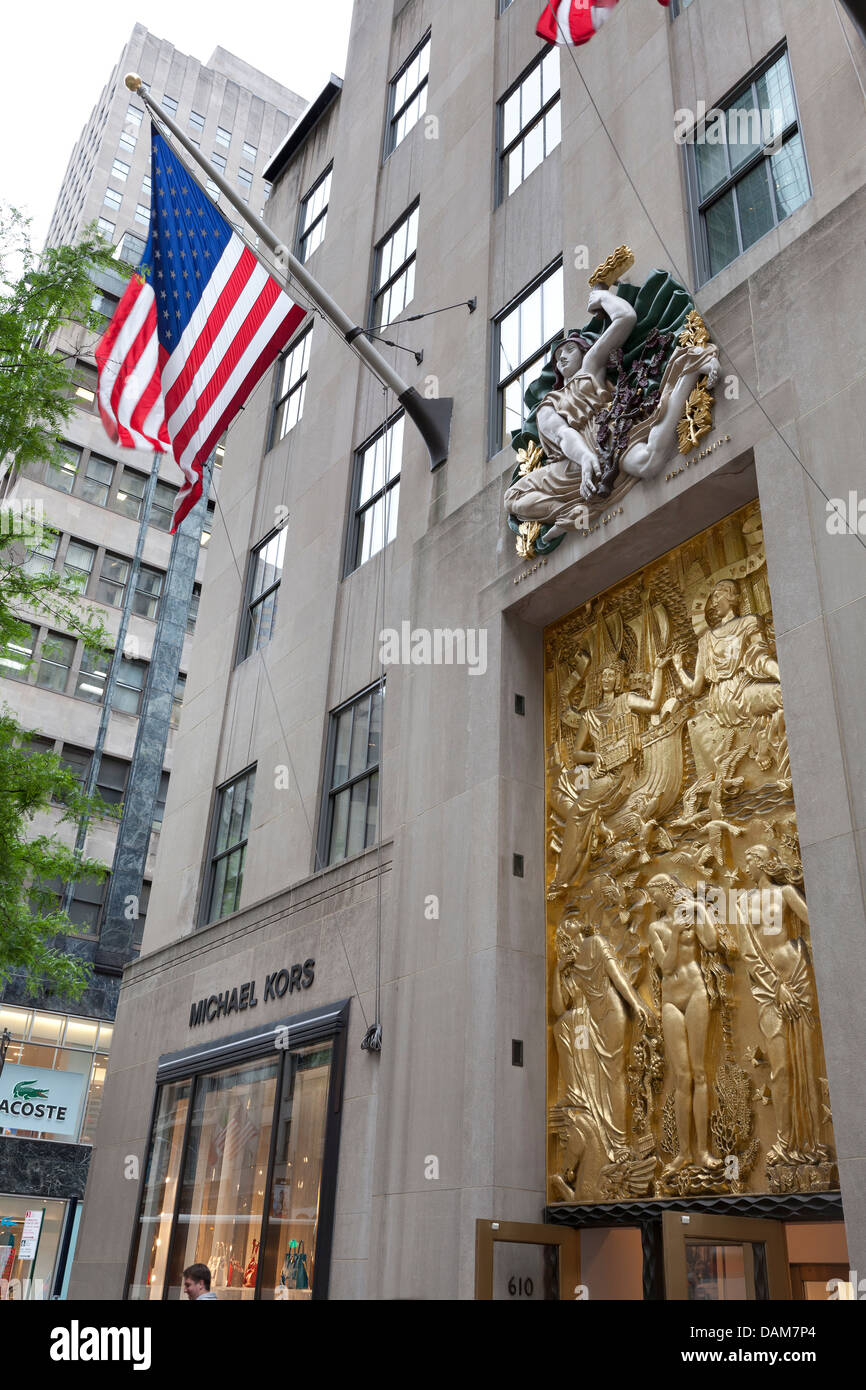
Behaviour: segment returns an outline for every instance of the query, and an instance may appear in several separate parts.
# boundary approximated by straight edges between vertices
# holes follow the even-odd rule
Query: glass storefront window
[[[189,1105],[192,1082],[183,1082],[161,1087],[158,1108],[153,1127],[135,1250],[131,1267],[132,1272],[128,1295],[131,1300],[161,1299],[169,1250],[173,1213],[176,1204],[178,1179]]]
[[[83,1079],[78,1092],[61,1083],[58,1096],[43,1097],[48,1101],[77,1104],[77,1123],[73,1132],[23,1128],[26,1118],[11,1112],[0,1114],[0,1136],[7,1135],[18,1138],[34,1138],[92,1144],[98,1118],[112,1032],[112,1025],[100,1025],[99,1021],[39,1011],[0,1007],[0,1032],[7,1027],[12,1035],[6,1058],[7,1064],[46,1071],[80,1075]],[[39,1078],[39,1087],[51,1090],[50,1077]]]
[[[51,1286],[67,1202],[36,1197],[9,1196],[0,1194],[0,1298],[6,1301],[48,1300],[51,1295]]]
[[[211,1289],[224,1299],[241,1300],[255,1298],[272,1119],[279,1062],[277,1057],[201,1078],[197,1086],[170,1267],[168,1298],[181,1298],[183,1269],[196,1262],[208,1265],[211,1271]]]
[[[329,1038],[286,1053],[274,1048],[262,1056],[160,1087],[127,1297],[134,1300],[183,1298],[183,1270],[193,1264],[204,1264],[211,1270],[211,1289],[220,1301],[311,1299],[315,1284],[334,1045]]]
[[[262,1300],[301,1300],[310,1297],[314,1267],[319,1202],[324,1152],[325,1121],[331,1065],[332,1043],[289,1056],[277,1125],[277,1138],[261,1293]]]

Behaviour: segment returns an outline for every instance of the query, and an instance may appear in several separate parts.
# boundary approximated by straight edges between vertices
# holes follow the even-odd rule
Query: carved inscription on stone
[[[759,508],[755,502],[551,627],[546,633],[547,893],[549,988],[549,1200],[578,1202],[717,1193],[822,1191],[839,1187],[826,1078]]]

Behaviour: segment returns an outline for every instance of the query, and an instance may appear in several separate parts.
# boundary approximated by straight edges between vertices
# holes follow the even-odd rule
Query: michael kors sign
[[[192,1003],[189,1024],[191,1028],[233,1013],[257,1007],[259,1002],[256,992],[256,982],[252,980]],[[294,991],[309,988],[314,982],[315,959],[309,958],[302,964],[295,964],[266,975],[263,992],[263,1002],[274,1000]]]

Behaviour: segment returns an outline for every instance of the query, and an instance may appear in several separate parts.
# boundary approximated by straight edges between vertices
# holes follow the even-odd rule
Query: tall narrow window
[[[217,790],[207,904],[204,921],[208,922],[218,920],[237,910],[241,897],[246,849],[251,816],[255,776],[254,766]]]
[[[323,240],[326,226],[333,166],[329,166],[304,197],[301,203],[299,224],[298,247],[298,258],[305,263]]]
[[[75,654],[77,644],[74,638],[55,632],[49,631],[43,640],[36,680],[38,686],[56,691],[60,693],[65,693],[70,670]]]
[[[77,360],[73,376],[73,399],[78,407],[91,411],[96,411],[96,396],[98,385],[98,380],[96,368],[85,361]]]
[[[117,180],[125,182],[130,171],[130,165],[117,157],[113,163],[111,171],[111,176]]]
[[[164,577],[164,572],[148,566],[140,565],[138,574],[136,578],[132,606],[132,611],[140,616],[153,620],[157,619]]]
[[[127,467],[123,467],[116,495],[116,506],[119,511],[134,520],[138,520],[141,516],[142,504],[148,481],[147,476]]]
[[[429,32],[399,70],[390,84],[389,95],[388,129],[386,143],[386,157],[395,149],[426,112],[431,44],[431,38]]]
[[[561,264],[548,271],[512,302],[494,322],[495,335],[494,360],[497,364],[498,378],[491,446],[493,453],[509,444],[513,431],[522,429],[526,418],[525,394],[529,385],[539,374],[554,341],[562,334],[564,321],[563,270]]]
[[[107,552],[104,556],[101,570],[94,594],[95,599],[110,606],[121,607],[123,603],[124,593],[129,574],[130,562],[124,558]]]
[[[309,364],[312,334],[311,323],[286,351],[280,359],[277,369],[277,392],[272,435],[272,445],[284,438],[302,418]]]
[[[416,203],[385,238],[377,246],[375,256],[373,319],[373,328],[384,328],[395,319],[412,299],[414,294],[416,256],[418,235],[419,205]]]
[[[48,530],[43,530],[41,537],[27,552],[23,567],[25,572],[32,575],[44,575],[52,572],[59,545],[59,536],[53,535]]]
[[[63,563],[63,569],[64,577],[77,582],[83,593],[89,581],[96,555],[96,548],[76,540],[70,538]]]
[[[215,137],[216,142],[226,149],[230,147],[232,135],[230,131],[217,125]]]
[[[353,512],[347,551],[348,557],[347,574],[379,552],[396,537],[402,457],[404,417],[400,414],[356,453],[353,492]]]
[[[327,784],[328,796],[322,835],[322,857],[325,864],[332,864],[362,851],[375,843],[378,829],[378,789],[384,684],[377,684],[331,714]]]
[[[178,103],[176,99],[168,95],[164,95],[160,104],[167,113],[174,116],[177,113]]]
[[[165,532],[170,532],[172,518],[177,496],[178,489],[164,482],[157,482],[151,508],[150,519],[150,524]]]
[[[287,532],[285,527],[270,536],[252,551],[249,568],[248,595],[239,651],[239,660],[243,661],[269,641],[273,633],[284,559]]]
[[[719,272],[800,207],[812,195],[787,52],[782,52],[752,75],[731,98],[712,110],[704,122],[686,136],[699,277],[703,282]]]
[[[499,202],[510,195],[561,142],[560,74],[558,49],[550,48],[538,59],[499,103]]]
[[[97,789],[103,800],[110,805],[119,805],[123,802],[129,772],[130,764],[127,760],[102,754],[100,761],[100,765],[97,777]]]
[[[85,469],[85,475],[81,485],[80,492],[85,499],[103,507],[107,505],[111,485],[113,480],[115,465],[110,461],[91,454]]]
[[[139,713],[147,672],[147,662],[140,660],[133,660],[122,656],[111,704],[113,710],[134,715]]]
[[[72,493],[83,453],[81,447],[64,442],[61,446],[61,455],[59,467],[47,467],[45,473],[45,482],[50,486],[67,493]]]
[[[21,627],[27,631],[8,639],[5,645],[0,651],[0,673],[10,679],[27,682],[31,662],[39,630],[35,625],[22,623]]]
[[[205,123],[205,116],[195,111],[190,111],[189,123],[194,129],[200,133],[203,131]]]

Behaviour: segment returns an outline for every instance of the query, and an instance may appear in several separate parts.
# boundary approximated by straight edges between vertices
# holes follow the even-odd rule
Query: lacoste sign
[[[74,1136],[77,1132],[80,1110],[87,1078],[85,1074],[7,1063],[0,1077],[0,1125],[6,1129]]]

